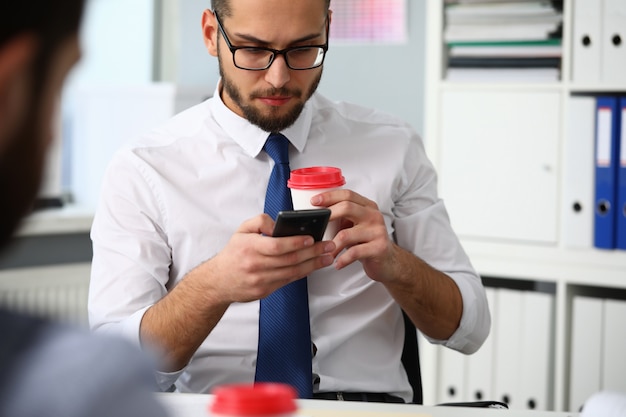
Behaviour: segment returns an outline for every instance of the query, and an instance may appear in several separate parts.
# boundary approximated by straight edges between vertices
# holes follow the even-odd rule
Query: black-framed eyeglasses
[[[276,55],[283,55],[286,63],[287,67],[293,70],[307,70],[319,67],[323,64],[326,53],[328,49],[328,38],[329,30],[328,19],[326,22],[326,44],[320,45],[298,46],[279,50],[263,47],[252,47],[246,46],[240,47],[232,45],[216,12],[214,12],[219,29],[225,41],[233,56],[233,62],[236,67],[241,69],[255,71],[266,70],[271,66],[275,59]]]

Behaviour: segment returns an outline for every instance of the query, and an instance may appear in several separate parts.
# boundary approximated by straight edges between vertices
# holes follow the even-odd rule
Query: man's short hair
[[[226,17],[231,15],[230,0],[211,0],[211,4],[212,10],[220,16]],[[325,0],[325,5],[327,11],[329,7],[331,0]],[[306,1],[312,1],[308,0]]]

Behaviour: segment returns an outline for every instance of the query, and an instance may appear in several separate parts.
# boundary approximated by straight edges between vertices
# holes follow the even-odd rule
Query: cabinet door
[[[559,92],[538,91],[498,91],[456,90],[443,91],[440,121],[441,142],[440,191],[449,211],[453,227],[460,236],[555,244],[557,239],[557,168],[561,105]]]

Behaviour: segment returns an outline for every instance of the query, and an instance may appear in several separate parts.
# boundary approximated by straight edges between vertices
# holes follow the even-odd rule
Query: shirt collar
[[[216,121],[229,136],[245,150],[251,157],[255,157],[261,152],[269,133],[252,124],[247,120],[235,113],[226,106],[220,97],[221,79],[218,83],[211,102],[211,108]],[[311,125],[312,116],[312,112],[310,100],[307,100],[302,112],[294,124],[280,132],[287,137],[293,146],[301,153],[304,149]]]

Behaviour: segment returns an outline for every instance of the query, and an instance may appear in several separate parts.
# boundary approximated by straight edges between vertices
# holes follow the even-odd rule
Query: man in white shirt
[[[476,352],[487,336],[491,321],[483,287],[452,230],[442,201],[437,197],[435,172],[426,157],[421,139],[406,123],[376,111],[345,103],[333,103],[316,93],[327,48],[331,13],[326,0],[214,0],[201,19],[207,51],[219,59],[221,79],[213,98],[182,113],[116,155],[105,175],[101,198],[92,229],[94,253],[90,294],[90,317],[92,328],[123,333],[148,349],[155,349],[168,364],[157,374],[162,390],[173,386],[184,392],[209,392],[221,383],[254,382],[258,335],[259,300],[281,287],[307,275],[311,333],[314,398],[326,393],[382,393],[409,402],[413,392],[400,360],[404,339],[403,310],[427,339],[465,353]],[[274,221],[262,211],[273,161],[262,149],[270,132],[280,132],[290,140],[290,169],[312,166],[335,166],[341,168],[347,181],[344,189],[321,194],[311,200],[313,205],[331,208],[331,219],[341,219],[343,228],[332,241],[316,242],[310,237],[271,238]]]

